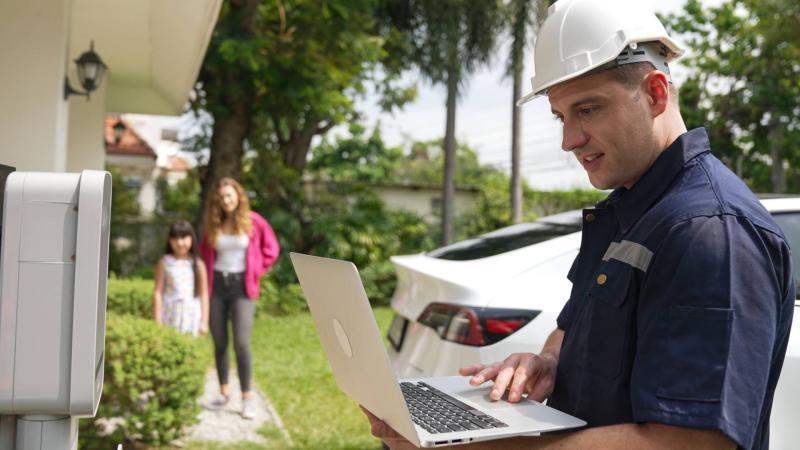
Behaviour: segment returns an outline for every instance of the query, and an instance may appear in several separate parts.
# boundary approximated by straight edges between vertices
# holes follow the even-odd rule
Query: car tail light
[[[435,330],[440,337],[445,340],[471,346],[483,346],[495,343],[514,333],[537,316],[540,311],[530,310],[494,308],[476,308],[440,303],[431,303],[419,317],[418,322]]]

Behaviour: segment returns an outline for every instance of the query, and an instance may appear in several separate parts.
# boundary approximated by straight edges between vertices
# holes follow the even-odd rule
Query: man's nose
[[[580,123],[573,121],[565,121],[563,125],[562,150],[569,152],[581,148],[587,144],[589,140],[588,136],[584,131]]]

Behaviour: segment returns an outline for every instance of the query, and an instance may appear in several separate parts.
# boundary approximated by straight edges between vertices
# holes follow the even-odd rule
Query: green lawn
[[[342,393],[336,385],[309,313],[283,317],[258,316],[254,325],[252,345],[255,382],[270,400],[280,416],[293,441],[290,447],[275,428],[265,427],[262,431],[270,443],[267,447],[251,444],[241,444],[225,447],[215,444],[192,443],[185,448],[192,450],[235,450],[258,449],[331,450],[376,450],[381,448],[380,442],[369,434],[368,422],[356,404]],[[390,308],[380,308],[375,310],[379,326],[384,334],[391,320],[392,313]]]

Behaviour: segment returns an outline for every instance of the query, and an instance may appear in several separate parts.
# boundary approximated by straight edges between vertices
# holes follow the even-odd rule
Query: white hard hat
[[[653,12],[643,5],[641,0],[560,0],[550,6],[548,15],[538,34],[534,52],[534,74],[531,79],[533,92],[521,98],[516,105],[521,105],[540,95],[545,94],[550,87],[607,65],[613,66],[649,60],[660,70],[664,70],[667,63],[683,54],[683,49],[669,37],[664,27]]]

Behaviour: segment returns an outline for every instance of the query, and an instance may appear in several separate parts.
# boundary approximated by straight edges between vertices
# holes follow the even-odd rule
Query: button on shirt
[[[548,404],[588,421],[589,426],[648,422],[721,431],[743,448],[767,449],[769,445],[769,413],[788,340],[795,295],[789,248],[781,230],[746,185],[709,152],[708,134],[701,128],[685,133],[669,146],[631,189],[619,188],[584,215],[581,249],[568,275],[573,284],[570,298],[558,318],[558,326],[564,333],[555,389]]]

